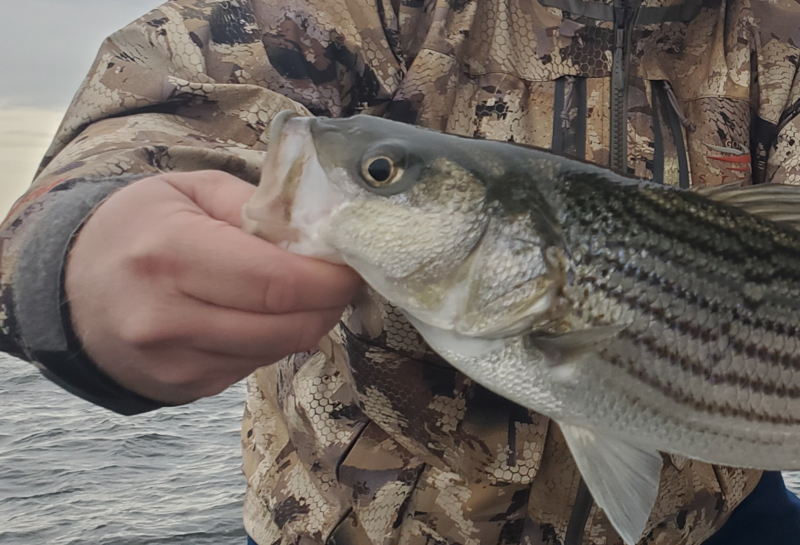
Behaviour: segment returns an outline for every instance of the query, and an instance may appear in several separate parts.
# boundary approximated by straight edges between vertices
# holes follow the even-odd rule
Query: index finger
[[[174,241],[174,279],[178,289],[188,295],[215,305],[262,313],[278,314],[343,307],[349,303],[362,283],[361,279],[352,269],[303,256],[298,256],[227,224],[197,216],[193,226],[188,226]]]
[[[204,213],[213,218],[237,227],[242,227],[241,212],[242,206],[248,202],[256,190],[255,186],[223,171],[206,170],[191,172],[174,172],[161,175],[161,179],[183,194],[200,208]]]

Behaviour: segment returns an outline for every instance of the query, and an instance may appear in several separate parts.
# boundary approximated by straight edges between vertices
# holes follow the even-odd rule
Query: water
[[[183,407],[166,409],[134,417],[122,417],[93,406],[66,393],[42,377],[31,365],[0,355],[0,537],[2,545],[52,544],[141,545],[170,544],[214,545],[243,544],[247,541],[240,521],[245,484],[240,468],[241,462],[239,430],[244,398],[244,384],[238,384],[220,396]]]
[[[219,396],[184,407],[167,409],[135,417],[121,417],[74,398],[42,378],[32,366],[0,355],[0,540],[3,545],[75,545],[89,543],[97,545],[212,545],[244,545],[246,538],[240,521],[245,482],[240,471],[239,425],[243,407],[244,387],[241,383]],[[786,474],[788,484],[800,491],[800,473]]]

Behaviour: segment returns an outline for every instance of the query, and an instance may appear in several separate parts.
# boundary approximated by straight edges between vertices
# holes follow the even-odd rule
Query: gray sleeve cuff
[[[51,191],[45,216],[37,219],[20,250],[11,278],[15,315],[21,338],[31,358],[47,378],[74,394],[93,403],[123,414],[136,414],[164,406],[121,387],[97,367],[83,350],[72,328],[68,304],[64,296],[63,276],[66,259],[73,239],[93,210],[114,192],[143,176],[126,176],[98,181],[81,181],[62,191]]]

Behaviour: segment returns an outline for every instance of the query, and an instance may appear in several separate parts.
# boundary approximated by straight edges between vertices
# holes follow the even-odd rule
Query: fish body
[[[641,535],[658,490],[662,451],[720,465],[776,470],[800,469],[800,233],[792,226],[795,189],[777,188],[732,190],[709,196],[628,178],[601,168],[528,147],[462,138],[369,117],[334,120],[282,114],[274,121],[262,185],[243,213],[245,228],[294,252],[351,265],[377,291],[402,310],[434,350],[462,372],[496,393],[555,420],[560,426],[592,495],[627,543],[635,543]]]

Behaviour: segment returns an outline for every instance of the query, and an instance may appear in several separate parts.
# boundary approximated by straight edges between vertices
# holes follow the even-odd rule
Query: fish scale
[[[596,179],[589,185],[584,182],[562,184],[562,202],[567,203],[560,218],[570,247],[581,247],[582,258],[572,264],[577,281],[575,287],[589,286],[590,292],[600,291],[606,304],[633,311],[634,316],[646,316],[650,322],[676,334],[659,342],[626,330],[619,335],[627,341],[619,351],[605,349],[600,356],[680,404],[691,406],[698,411],[734,416],[750,421],[789,424],[800,423],[800,404],[779,405],[775,400],[797,399],[800,392],[800,373],[793,372],[789,381],[761,380],[757,376],[768,376],[770,372],[747,371],[748,363],[760,362],[797,372],[800,367],[797,355],[765,343],[767,333],[791,346],[799,324],[795,314],[781,311],[785,308],[774,296],[767,302],[737,293],[718,293],[712,302],[704,294],[717,276],[740,278],[762,283],[773,282],[779,273],[786,284],[784,297],[799,294],[800,276],[788,274],[792,266],[800,272],[800,261],[788,252],[799,254],[797,240],[789,237],[783,227],[747,216],[734,224],[729,207],[694,202],[690,193],[669,192],[669,199],[662,200],[665,193],[657,188],[633,187],[624,194],[631,201],[623,204],[618,191],[609,194]],[[643,293],[655,287],[670,305],[682,302],[680,314],[661,312]],[[609,324],[605,316],[595,311],[603,306],[584,307],[578,299],[575,306],[583,311],[580,319],[588,325]],[[767,270],[749,258],[756,250],[761,255],[780,255],[785,262],[780,268]],[[615,272],[635,282],[625,291],[609,287],[610,278]],[[751,398],[731,397],[730,386],[765,395],[757,405]],[[663,239],[685,247],[683,260],[674,258],[671,246],[660,243]],[[596,209],[614,210],[614,221],[595,221]],[[690,214],[701,219],[690,224],[664,220]],[[641,256],[653,253],[669,270],[655,271],[655,260]],[[631,343],[651,357],[631,358]],[[617,244],[625,245],[625,260],[614,259]],[[607,239],[604,248],[593,248],[592,242],[601,234]],[[729,338],[723,350],[716,340]],[[668,369],[679,368],[677,375],[670,375]],[[704,378],[700,389],[694,377]],[[756,308],[742,308],[743,301]],[[738,336],[729,331],[735,324]],[[788,309],[796,310],[796,300]],[[673,349],[685,345],[689,350]],[[632,231],[645,234],[629,236]],[[714,326],[707,324],[712,315]]]
[[[657,494],[663,462],[660,452],[721,465],[774,470],[800,468],[800,262],[800,187],[724,188],[703,194],[640,181],[534,148],[459,138],[367,116],[338,120],[300,118],[287,112],[274,120],[263,182],[243,212],[244,228],[291,251],[352,266],[378,294],[400,309],[434,351],[481,386],[557,422],[590,492],[627,544],[635,543],[642,535]]]

